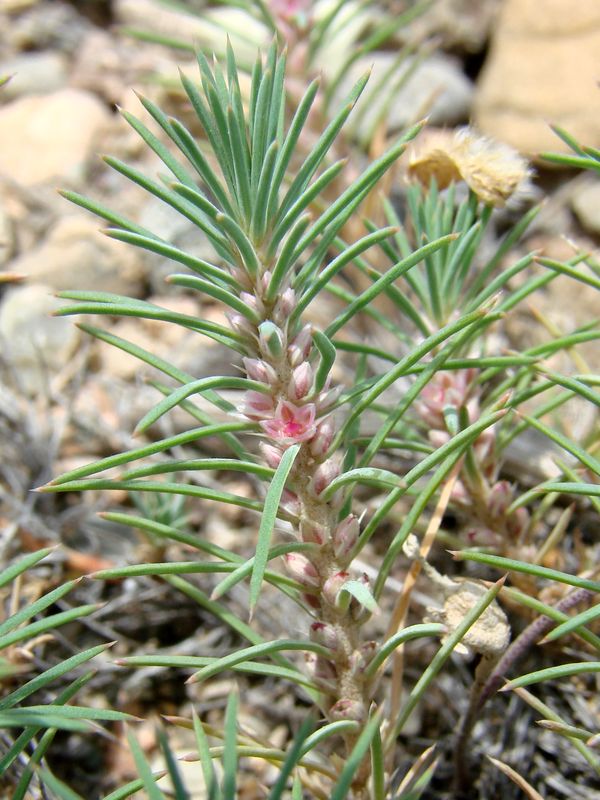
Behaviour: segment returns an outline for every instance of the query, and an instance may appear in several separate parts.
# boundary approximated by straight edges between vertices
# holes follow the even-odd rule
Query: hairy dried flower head
[[[511,196],[528,182],[531,172],[527,161],[510,147],[477,134],[470,128],[463,128],[455,132],[439,131],[426,138],[423,144],[415,146],[409,159],[408,174],[427,187],[434,177],[439,188],[443,189],[453,182],[463,180],[484,204],[502,208]]]

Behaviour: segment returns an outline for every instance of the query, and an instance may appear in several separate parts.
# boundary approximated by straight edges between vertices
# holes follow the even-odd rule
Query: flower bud
[[[517,539],[523,536],[530,523],[530,515],[527,509],[522,507],[516,509],[513,513],[509,515],[506,522],[506,526],[509,533]]]
[[[303,517],[300,522],[300,532],[303,543],[304,542],[314,543],[318,545],[323,545],[327,539],[328,532],[326,526]]]
[[[311,641],[320,644],[329,649],[335,652],[339,647],[339,639],[338,634],[334,626],[319,621],[312,623],[309,634]]]
[[[270,364],[263,360],[254,358],[245,358],[243,360],[244,367],[249,378],[263,383],[269,386],[276,385],[278,380],[276,371]]]
[[[328,459],[319,465],[314,474],[311,480],[311,488],[315,496],[319,496],[332,482],[340,473],[340,468],[337,462],[332,459]]]
[[[263,293],[267,291],[271,282],[272,277],[272,273],[267,269],[261,276],[261,285]]]
[[[266,418],[271,417],[274,412],[273,400],[271,396],[254,390],[249,390],[244,394],[243,401],[242,411],[248,419],[259,420]]]
[[[284,343],[284,335],[281,329],[268,319],[259,325],[259,346],[263,355],[276,359],[280,359],[283,353]]]
[[[289,286],[281,295],[276,305],[276,311],[285,321],[291,314],[296,306],[296,292]]]
[[[295,367],[307,359],[310,353],[312,346],[312,329],[310,325],[305,325],[294,338],[288,348],[288,359],[291,366]]]
[[[371,616],[372,612],[363,605],[354,597],[352,597],[349,608],[352,616],[355,621],[362,622]],[[362,573],[358,578],[359,582],[363,583],[366,587],[370,589],[370,581],[366,573]]]
[[[350,657],[349,662],[352,673],[355,676],[362,674],[378,650],[378,644],[374,641],[368,641],[361,646],[360,649],[354,651]]]
[[[282,453],[277,447],[260,441],[259,446],[262,456],[266,464],[273,469],[277,469],[281,461]]]
[[[322,590],[322,594],[330,605],[337,606],[339,594],[343,586],[350,577],[348,572],[344,571],[339,571],[327,579],[323,585]]]
[[[360,530],[360,526],[358,518],[351,514],[338,524],[333,534],[333,546],[335,555],[338,560],[343,561],[349,556],[358,541]]]
[[[250,338],[255,336],[256,329],[246,317],[238,313],[227,313],[226,316],[233,331],[242,336]]]
[[[495,518],[503,516],[512,501],[513,495],[513,489],[508,481],[503,480],[497,482],[492,486],[487,499],[487,509],[491,516]]]
[[[253,294],[248,292],[242,291],[240,294],[240,299],[247,307],[253,311],[258,314],[264,312],[264,307],[262,302]]]
[[[313,371],[311,366],[308,361],[304,361],[298,366],[294,368],[289,383],[288,390],[288,394],[291,400],[298,401],[305,397],[311,390],[313,381]]]
[[[289,575],[305,587],[314,588],[318,588],[319,584],[319,575],[313,564],[304,556],[299,553],[288,553],[283,556],[284,565]]]
[[[301,504],[297,494],[287,489],[284,489],[281,496],[281,505],[283,509],[293,516],[299,517],[301,513]]]
[[[305,593],[301,595],[303,600],[307,605],[308,607],[316,611],[320,610],[321,606],[320,602],[318,597],[313,594]]]
[[[328,451],[332,443],[335,432],[335,426],[332,418],[326,418],[319,423],[316,430],[316,434],[310,442],[309,447],[311,454],[314,458],[319,458],[325,455]]]
[[[323,391],[318,395],[317,401],[317,405],[320,411],[324,411],[335,403],[341,395],[343,388],[340,384],[334,387]]]
[[[357,700],[342,698],[335,703],[331,708],[328,715],[332,721],[348,720],[363,721],[366,715],[363,703]]]

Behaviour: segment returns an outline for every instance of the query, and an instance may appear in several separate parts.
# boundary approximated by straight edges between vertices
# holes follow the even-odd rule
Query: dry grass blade
[[[544,800],[544,798],[517,772],[507,764],[491,756],[487,755],[488,760],[515,783],[525,794],[529,800]]]

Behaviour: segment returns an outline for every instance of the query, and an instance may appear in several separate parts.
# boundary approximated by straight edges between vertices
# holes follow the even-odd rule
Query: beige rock
[[[512,145],[525,154],[535,155],[544,150],[567,151],[566,147],[550,129],[549,123],[558,124],[566,129],[584,144],[595,146],[600,145],[600,92],[597,85],[600,75],[600,3],[595,0],[506,0],[495,31],[489,58],[479,80],[475,101],[474,118],[477,125],[485,133]]]
[[[62,183],[80,183],[84,177],[88,159],[100,135],[109,127],[111,116],[107,108],[90,93],[72,89],[63,89],[48,95],[24,97],[14,101],[0,109],[0,173],[20,183],[28,186],[55,181],[60,177]]]
[[[11,271],[20,273],[34,281],[46,284],[56,291],[71,289],[106,291],[140,297],[143,287],[144,271],[139,253],[132,248],[110,239],[100,233],[98,221],[79,214],[71,214],[60,219],[40,246],[10,263]]]
[[[2,101],[8,101],[26,95],[37,94],[47,94],[63,87],[67,81],[67,62],[64,55],[58,52],[47,51],[43,52],[28,52],[19,54],[13,58],[0,62],[0,73],[12,76],[2,92]]]
[[[14,228],[12,220],[0,202],[0,267],[2,269],[12,255],[14,247]]]
[[[9,289],[0,306],[0,340],[3,356],[11,366],[19,383],[27,393],[33,395],[44,391],[56,374],[67,365],[79,341],[79,332],[70,319],[51,316],[61,303],[53,295],[50,287],[37,284],[31,284]]]
[[[591,233],[600,234],[600,180],[591,177],[577,187],[571,199],[571,205],[583,228]]]

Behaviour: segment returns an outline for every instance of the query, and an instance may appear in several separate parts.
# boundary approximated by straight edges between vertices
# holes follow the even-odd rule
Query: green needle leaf
[[[280,500],[288,477],[300,448],[300,443],[288,448],[284,453],[267,492],[264,503],[264,508],[260,526],[250,585],[250,619],[252,616],[259,596],[263,578],[266,567],[271,539],[279,508]]]

